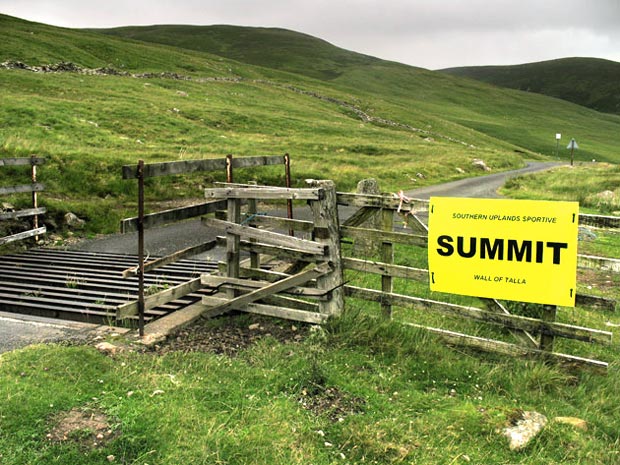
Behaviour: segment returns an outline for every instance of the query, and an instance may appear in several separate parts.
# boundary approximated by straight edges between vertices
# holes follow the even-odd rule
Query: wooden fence
[[[31,208],[13,211],[0,212],[0,221],[15,220],[23,218],[31,218],[31,229],[3,237],[0,237],[0,245],[2,245],[34,236],[37,241],[39,236],[46,233],[46,226],[39,226],[38,216],[45,213],[46,209],[38,206],[38,200],[37,193],[44,190],[44,185],[37,182],[37,167],[45,163],[45,159],[34,156],[27,158],[10,158],[0,159],[0,167],[26,166],[30,166],[30,183],[14,186],[0,187],[0,196],[19,194],[31,194]]]
[[[166,210],[145,215],[145,178],[213,171],[225,171],[228,183],[234,182],[234,169],[276,165],[284,165],[286,184],[290,188],[290,156],[286,154],[282,156],[262,156],[235,158],[230,154],[224,159],[186,160],[173,162],[146,164],[141,160],[135,165],[126,165],[122,167],[122,179],[138,179],[138,216],[121,221],[121,233],[138,232],[138,263],[136,267],[129,268],[122,273],[123,278],[138,276],[139,281],[138,300],[117,307],[117,319],[123,319],[137,315],[140,335],[144,335],[144,310],[170,302],[195,291],[201,287],[200,280],[194,280],[146,297],[144,287],[144,272],[156,269],[181,259],[208,251],[217,245],[215,241],[210,241],[178,251],[168,256],[159,258],[145,263],[144,235],[146,229],[212,213],[226,207],[226,202],[221,200],[213,200],[185,207]],[[292,204],[289,204],[289,215],[292,216]]]
[[[567,324],[556,321],[556,306],[542,306],[541,319],[512,314],[501,302],[491,299],[483,299],[483,308],[453,304],[394,292],[394,280],[399,279],[428,283],[428,270],[394,264],[394,248],[402,245],[426,248],[428,244],[427,228],[415,215],[428,209],[428,202],[391,195],[373,195],[337,193],[333,181],[308,181],[308,187],[299,189],[232,184],[205,190],[206,205],[215,204],[226,211],[218,218],[203,218],[203,223],[222,232],[215,242],[226,247],[226,262],[222,264],[219,275],[205,275],[186,284],[149,297],[148,305],[162,304],[162,299],[172,300],[182,294],[200,289],[211,294],[203,298],[202,316],[216,316],[232,309],[318,324],[343,311],[346,297],[379,303],[384,318],[391,318],[393,307],[421,309],[439,316],[452,316],[502,328],[515,336],[514,342],[485,338],[434,327],[423,326],[413,321],[404,324],[423,329],[444,338],[451,344],[517,356],[538,356],[553,360],[605,370],[607,362],[555,352],[554,344],[558,337],[591,343],[609,344],[613,338],[610,332]],[[307,201],[311,212],[310,220],[276,217],[257,210],[257,202],[268,212],[270,202],[279,202]],[[343,253],[342,242],[353,243],[360,240],[378,243],[378,257],[371,259],[360,254]],[[379,276],[380,284],[377,289],[354,286],[344,281],[350,272]],[[338,205],[355,208],[356,212],[341,224],[338,216]],[[119,317],[134,315],[140,308],[139,302],[118,310]],[[396,231],[394,219],[399,213],[409,229]],[[380,228],[366,226],[369,217],[379,218]],[[577,300],[592,302],[597,298],[577,295]],[[241,260],[242,250],[249,254],[249,259]]]
[[[506,328],[516,336],[517,342],[512,343],[469,335],[443,329],[423,326],[412,322],[407,325],[424,329],[442,337],[452,344],[511,355],[534,355],[605,370],[608,363],[586,358],[554,352],[554,339],[564,338],[593,343],[610,344],[612,339],[611,332],[582,327],[556,322],[556,306],[542,305],[542,315],[540,319],[511,314],[501,302],[493,299],[483,299],[487,308],[470,307],[393,293],[393,282],[394,278],[428,282],[428,270],[396,265],[393,261],[393,249],[396,244],[428,247],[424,224],[416,220],[415,214],[428,209],[423,200],[412,200],[404,206],[401,199],[394,196],[385,196],[350,194],[338,194],[339,205],[353,205],[361,208],[366,214],[355,214],[349,224],[341,228],[341,237],[348,240],[363,237],[372,237],[381,242],[380,260],[366,260],[355,257],[342,257],[345,270],[374,274],[381,276],[381,289],[369,289],[348,285],[344,286],[346,296],[380,303],[384,317],[391,317],[392,306],[407,308],[422,308],[440,315],[451,316]],[[395,212],[399,212],[412,228],[411,233],[393,232],[393,220]],[[361,228],[356,225],[373,214],[382,216],[382,230]],[[596,298],[577,294],[577,302],[596,302]]]

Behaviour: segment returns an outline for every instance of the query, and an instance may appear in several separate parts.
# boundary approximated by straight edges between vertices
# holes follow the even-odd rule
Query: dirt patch
[[[102,447],[118,436],[118,431],[115,431],[110,424],[108,417],[102,412],[96,409],[84,408],[74,408],[67,412],[63,412],[52,418],[53,427],[47,435],[47,439],[52,442],[70,442],[75,443],[84,448],[97,448]]]
[[[189,352],[207,352],[226,355],[232,357],[264,338],[273,338],[283,344],[298,343],[306,338],[311,326],[306,324],[250,315],[238,314],[230,314],[213,320],[202,320],[183,330],[155,348],[158,353],[165,353],[174,351]]]
[[[301,406],[317,415],[324,415],[334,422],[342,421],[348,416],[352,414],[362,413],[366,402],[363,398],[356,397],[335,387],[328,387],[324,388],[318,388],[303,389],[299,402]]]

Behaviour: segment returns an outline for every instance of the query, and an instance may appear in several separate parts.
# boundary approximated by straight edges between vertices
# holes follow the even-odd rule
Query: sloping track
[[[138,299],[138,278],[122,279],[121,272],[137,264],[137,256],[52,249],[33,249],[23,253],[0,256],[0,311],[10,312],[105,324],[115,324],[116,306]],[[145,274],[145,293],[160,291],[198,277],[203,273],[212,273],[218,268],[215,263],[185,259]],[[160,317],[198,301],[202,298],[202,293],[195,293],[145,312],[145,322]]]

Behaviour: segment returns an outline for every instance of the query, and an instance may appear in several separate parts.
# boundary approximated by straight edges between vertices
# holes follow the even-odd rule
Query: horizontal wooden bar
[[[320,313],[290,308],[256,303],[251,303],[244,306],[237,307],[233,306],[232,310],[237,310],[259,315],[268,316],[289,320],[315,324],[321,324],[326,321],[327,316]],[[202,301],[204,305],[214,306],[223,304],[229,301],[226,299],[209,296],[205,296]]]
[[[191,160],[145,164],[143,173],[145,178],[181,174],[187,174],[197,172],[226,170],[227,160],[223,158],[215,159]],[[231,159],[233,168],[241,168],[272,165],[279,164],[284,164],[284,156],[256,156],[252,157],[240,157]],[[133,179],[137,177],[137,165],[126,165],[122,167],[122,175],[123,179]]]
[[[164,176],[168,175],[187,174],[196,172],[225,170],[226,166],[226,159],[220,158],[215,159],[189,160],[144,164],[143,178]],[[132,165],[124,165],[122,168],[122,179],[132,179],[137,178],[137,164]]]
[[[228,198],[239,199],[274,200],[284,200],[288,199],[293,200],[321,200],[323,193],[322,188],[292,188],[270,187],[250,187],[244,188],[224,187],[222,188],[211,188],[205,189],[205,198],[209,198],[228,199]]]
[[[620,272],[620,259],[603,257],[584,255],[579,254],[577,258],[577,263],[578,267],[584,268],[595,269],[606,271]]]
[[[226,207],[226,201],[211,201],[203,203],[174,209],[165,210],[145,215],[143,222],[145,229],[149,229],[154,227],[208,214],[215,212]],[[133,217],[122,220],[120,224],[121,233],[129,233],[138,231],[138,217]]]
[[[213,240],[196,246],[186,248],[166,256],[148,262],[144,264],[144,271],[145,273],[162,267],[186,257],[200,254],[213,249],[217,246],[217,241]],[[137,276],[138,272],[137,266],[122,271],[122,277],[125,278]]]
[[[239,242],[242,249],[251,253],[264,254],[283,259],[295,261],[310,262],[324,261],[326,260],[324,252],[319,254],[302,252],[284,247],[246,241]],[[221,236],[217,236],[218,245],[226,245],[226,238]]]
[[[612,342],[612,332],[598,330],[554,322],[549,322],[522,316],[492,312],[473,307],[468,307],[425,299],[350,286],[345,286],[345,291],[347,295],[373,301],[406,307],[425,306],[449,315],[468,318],[513,329],[535,333],[540,333],[588,342],[594,342],[608,344]]]
[[[348,269],[397,278],[411,279],[426,282],[428,282],[428,270],[384,263],[352,258],[343,258],[343,266]]]
[[[267,281],[253,281],[253,280],[210,275],[202,275],[202,284],[209,287],[214,288],[222,287],[241,290],[258,289],[264,288],[270,286],[273,282]],[[287,289],[286,293],[291,295],[308,297],[321,298],[325,296],[325,291],[319,289],[307,287],[301,287],[295,286]],[[286,280],[291,276],[287,276]],[[274,282],[278,282],[282,280],[274,281]],[[311,280],[307,280],[308,284]]]
[[[219,311],[228,311],[234,308],[243,308],[248,304],[253,303],[264,298],[300,285],[308,281],[319,277],[332,271],[331,267],[326,264],[321,264],[311,269],[303,271],[289,277],[248,293],[209,308],[208,312]],[[203,280],[210,277],[203,275]]]
[[[395,232],[384,231],[372,229],[352,227],[348,226],[342,226],[340,229],[341,238],[350,237],[354,239],[363,239],[379,243],[385,242],[419,246],[422,247],[427,247],[428,243],[428,237],[424,235],[411,234]]]
[[[256,239],[266,244],[284,247],[305,253],[318,254],[325,254],[326,246],[323,244],[294,237],[251,227],[211,218],[205,218],[202,223],[207,226],[225,230],[226,233],[238,235],[244,238],[249,238]]]
[[[201,280],[200,278],[194,278],[194,279],[157,293],[144,297],[144,309],[147,311],[158,306],[178,299],[194,292],[202,287]],[[118,306],[116,309],[116,315],[117,319],[124,319],[138,314],[138,301],[134,301]]]
[[[400,204],[400,198],[395,195],[381,195],[365,194],[345,193],[337,192],[337,201],[338,205],[345,205],[360,207],[367,207],[384,208],[396,210],[400,207],[402,212],[409,212],[413,213],[417,212],[428,211],[429,200],[419,199],[409,199],[409,203]]]
[[[11,220],[21,218],[29,217],[46,213],[46,207],[40,207],[36,208],[25,209],[11,212],[0,212],[0,220]]]
[[[33,157],[25,157],[21,158],[8,158],[0,159],[0,167],[5,166],[11,166],[28,165],[32,166],[35,165],[41,165],[45,164],[46,160],[45,158]]]
[[[244,168],[285,164],[285,160],[284,155],[277,155],[273,156],[261,156],[239,157],[232,157],[232,168]]]
[[[605,373],[606,373],[609,365],[605,362],[564,354],[544,351],[537,349],[528,347],[524,347],[509,343],[464,334],[437,328],[428,327],[411,323],[403,323],[404,325],[418,329],[425,330],[442,338],[449,344],[467,347],[487,352],[498,353],[513,356],[536,356],[546,359],[551,359],[560,362],[593,369]]]
[[[33,183],[31,184],[22,185],[16,186],[4,187],[0,187],[0,195],[5,195],[22,193],[35,192],[39,192],[45,190],[45,185],[40,183]]]
[[[46,233],[46,227],[44,226],[38,228],[18,233],[13,235],[7,236],[0,238],[0,245],[3,245],[12,242],[35,236],[42,235]]]
[[[310,221],[299,220],[263,215],[255,215],[249,214],[244,219],[244,223],[262,225],[287,230],[291,229],[296,231],[309,232],[313,231],[315,225]]]
[[[612,312],[615,312],[616,308],[618,305],[618,301],[614,299],[598,296],[577,293],[576,296],[576,301],[575,301],[577,305],[588,306]]]

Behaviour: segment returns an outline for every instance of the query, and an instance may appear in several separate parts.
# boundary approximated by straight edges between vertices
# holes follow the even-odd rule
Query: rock
[[[117,353],[122,351],[122,348],[110,343],[106,342],[102,342],[95,345],[95,348],[100,352],[107,355],[114,355]]]
[[[575,417],[556,417],[552,420],[557,423],[570,425],[578,429],[585,431],[589,428],[586,421]]]
[[[456,167],[456,171],[460,174],[464,174],[465,172],[466,171],[459,167]]]
[[[11,212],[15,211],[15,207],[11,204],[6,202],[2,202],[1,207],[2,211],[7,212]]]
[[[519,412],[519,416],[512,421],[514,425],[503,430],[503,435],[509,438],[510,442],[509,446],[511,450],[523,450],[530,442],[544,427],[548,421],[546,417],[538,412],[530,411]]]
[[[83,228],[85,224],[84,220],[77,217],[78,216],[73,213],[70,212],[66,213],[64,217],[64,221],[67,226],[71,228],[79,229]]]
[[[474,159],[471,164],[475,167],[480,169],[484,171],[491,171],[491,170],[486,164],[483,160],[478,159]]]
[[[260,329],[260,325],[259,323],[256,323],[249,325],[248,329],[252,331],[255,331]]]

